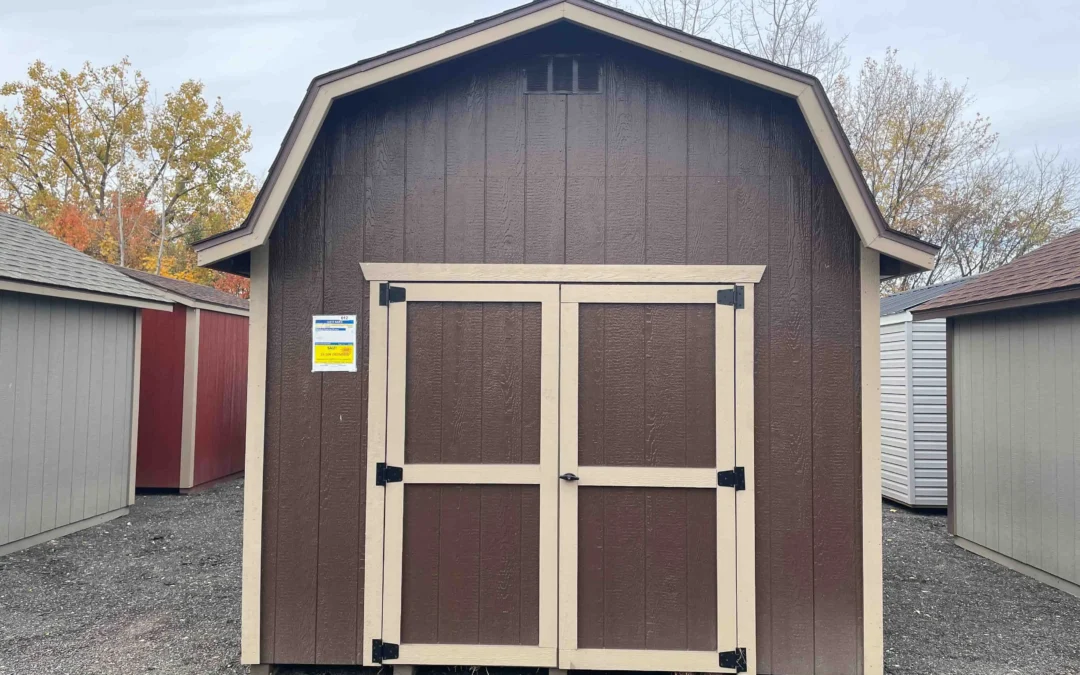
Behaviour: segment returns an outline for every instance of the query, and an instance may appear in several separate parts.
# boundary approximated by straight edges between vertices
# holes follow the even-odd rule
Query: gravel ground
[[[194,495],[139,495],[131,515],[0,559],[0,674],[87,673],[117,675],[154,672],[199,675],[245,672],[239,665],[240,530],[243,480],[235,480]],[[885,539],[885,615],[886,673],[893,675],[1003,675],[1007,674],[1080,675],[1080,600],[958,548],[946,538],[944,515],[919,513],[886,504],[883,508]],[[293,669],[285,671],[294,675],[316,675],[350,672],[342,669]]]
[[[148,672],[200,675],[247,672],[239,664],[239,630],[242,480],[234,480],[186,497],[174,494],[139,495],[129,516],[0,558],[0,673],[26,675],[54,673],[123,675]]]
[[[1080,674],[1080,599],[959,548],[947,537],[945,516],[940,513],[926,514],[886,504],[884,510],[885,673],[900,675],[931,673],[938,675],[1002,675],[1009,674],[1070,675]]]

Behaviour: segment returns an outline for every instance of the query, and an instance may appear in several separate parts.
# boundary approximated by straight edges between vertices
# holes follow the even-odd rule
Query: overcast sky
[[[351,0],[168,0],[0,0],[0,82],[23,78],[28,64],[37,58],[54,67],[77,69],[84,60],[103,66],[127,55],[160,96],[188,78],[202,79],[211,95],[220,97],[228,110],[239,110],[253,130],[253,150],[248,159],[252,172],[263,178],[311,77],[514,6],[519,0]],[[1076,0],[892,0],[883,3],[860,0],[819,0],[823,21],[836,36],[847,34],[853,70],[867,56],[880,57],[888,46],[899,49],[902,62],[940,74],[959,84],[965,82],[976,99],[975,109],[989,117],[1005,148],[1024,155],[1037,145],[1080,161],[1080,5]]]

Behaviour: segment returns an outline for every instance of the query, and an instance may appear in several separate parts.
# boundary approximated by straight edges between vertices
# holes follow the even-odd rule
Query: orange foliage
[[[250,280],[240,276],[223,273],[218,273],[218,278],[214,281],[213,286],[219,290],[236,295],[245,299],[250,299]]]

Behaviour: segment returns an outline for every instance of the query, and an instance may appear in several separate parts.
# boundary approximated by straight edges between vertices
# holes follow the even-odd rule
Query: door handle
[[[571,482],[580,480],[576,474],[572,473],[565,473],[558,477],[565,481]]]

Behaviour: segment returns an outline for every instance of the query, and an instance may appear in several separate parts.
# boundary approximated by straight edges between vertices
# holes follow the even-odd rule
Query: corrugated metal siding
[[[194,474],[194,486],[243,471],[246,422],[248,317],[201,310],[199,323],[198,383],[197,388]]]
[[[128,505],[135,309],[14,293],[0,292],[0,545],[90,518]]]
[[[885,496],[906,503],[910,503],[910,474],[908,440],[909,436],[908,365],[908,328],[911,323],[895,323],[881,327],[880,343],[881,357],[881,401],[882,491]]]
[[[946,368],[945,319],[910,323],[912,430],[911,438],[913,458],[914,490],[912,506],[947,506],[946,427]]]
[[[1073,583],[1080,583],[1080,383],[1080,303],[1074,302],[955,319],[953,338],[953,420],[956,534]]]

